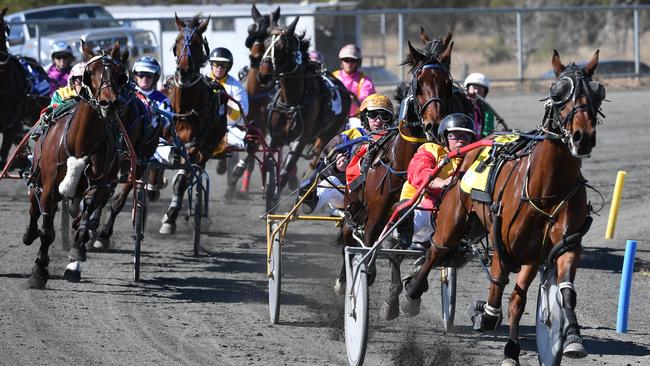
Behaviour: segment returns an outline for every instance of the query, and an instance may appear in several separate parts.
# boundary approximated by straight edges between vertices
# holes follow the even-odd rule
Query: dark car
[[[605,61],[600,61],[596,70],[596,76],[617,77],[635,76],[635,64],[633,60],[603,60]],[[641,75],[650,75],[650,66],[640,61],[639,70]],[[551,70],[541,75],[541,79],[551,79],[555,78],[555,74],[553,70]],[[586,65],[586,61],[577,63],[582,66]]]

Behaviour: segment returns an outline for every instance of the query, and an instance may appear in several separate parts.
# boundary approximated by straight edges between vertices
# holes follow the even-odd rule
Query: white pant
[[[431,223],[431,211],[425,210],[421,210],[416,208],[414,211],[413,230],[413,242],[428,242],[431,238],[434,231],[433,227]]]
[[[246,149],[246,144],[244,140],[246,134],[246,130],[239,127],[233,124],[228,124],[227,140],[227,144],[229,147],[233,147],[241,149]]]
[[[315,211],[319,211],[328,203],[331,209],[344,209],[344,197],[343,193],[336,188],[332,188],[335,186],[344,186],[336,176],[331,176],[327,179],[320,182],[319,183],[317,188],[318,202],[315,208]]]

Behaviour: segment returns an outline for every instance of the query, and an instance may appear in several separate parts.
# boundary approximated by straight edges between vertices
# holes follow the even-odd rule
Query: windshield
[[[110,13],[101,7],[71,7],[69,8],[62,8],[38,11],[25,14],[25,18],[28,25],[30,36],[35,38],[36,32],[36,24],[38,24],[38,20],[54,20],[61,19],[62,23],[57,23],[39,24],[40,35],[43,36],[50,34],[91,28],[112,27],[117,27],[121,26],[120,22],[114,19]],[[70,20],[80,20],[74,22],[70,22]]]

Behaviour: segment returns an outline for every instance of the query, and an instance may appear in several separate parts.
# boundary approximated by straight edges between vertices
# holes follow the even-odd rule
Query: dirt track
[[[265,270],[265,234],[262,222],[248,228],[263,212],[263,200],[257,192],[251,201],[224,202],[223,192],[224,177],[215,175],[213,163],[208,170],[212,178],[211,226],[202,239],[207,255],[192,258],[190,225],[181,224],[175,237],[164,237],[157,233],[168,199],[151,205],[142,261],[142,282],[132,282],[132,243],[128,212],[118,218],[114,245],[109,253],[90,253],[79,284],[68,283],[60,277],[67,260],[58,240],[50,251],[52,276],[45,291],[25,289],[26,279],[36,255],[36,244],[27,248],[20,241],[27,219],[26,189],[21,182],[0,182],[0,259],[0,364],[13,365],[41,364],[62,365],[138,364],[177,365],[343,365],[347,363],[343,333],[343,300],[331,289],[340,265],[339,250],[331,244],[336,235],[333,225],[303,222],[291,224],[283,257],[283,295],[279,326],[269,324]],[[608,118],[598,129],[598,142],[591,158],[584,161],[584,176],[604,195],[604,206],[583,242],[585,249],[576,282],[578,297],[577,313],[590,355],[581,361],[564,360],[566,365],[607,365],[650,364],[650,307],[646,300],[650,294],[650,253],[648,246],[650,211],[647,206],[650,144],[646,102],[650,97],[650,92],[609,92],[604,111]],[[370,288],[370,336],[366,365],[391,365],[402,359],[404,365],[499,364],[508,329],[503,325],[497,333],[473,334],[464,310],[472,300],[486,297],[488,282],[475,260],[459,271],[456,330],[448,335],[441,330],[439,312],[439,288],[433,275],[429,292],[424,297],[422,314],[415,318],[402,317],[390,322],[379,319],[378,309],[387,291],[388,276],[386,262],[380,263],[377,283]],[[513,128],[530,129],[538,124],[542,116],[541,94],[490,96],[490,100]],[[627,335],[616,333],[616,310],[625,239],[639,239]],[[614,240],[603,239],[616,170],[628,171],[621,210]],[[530,291],[522,328],[522,365],[537,365],[533,318],[537,291]],[[600,207],[600,196],[590,191],[593,206]],[[253,191],[259,191],[259,179],[253,183]],[[504,302],[512,289],[506,288]]]

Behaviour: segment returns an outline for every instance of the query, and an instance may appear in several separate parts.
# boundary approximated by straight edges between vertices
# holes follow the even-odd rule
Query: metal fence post
[[[404,24],[403,13],[398,13],[398,49],[399,61],[401,62],[404,58]],[[400,68],[400,75],[402,82],[405,78],[405,70],[402,66],[402,68]]]
[[[40,29],[40,24],[36,23],[35,26],[37,41],[37,50],[38,60],[39,64],[43,64],[43,61],[41,57],[41,52],[42,48],[41,41],[42,41]],[[26,30],[29,32],[29,29]]]
[[[362,31],[362,20],[361,16],[357,15],[355,15],[355,43],[358,48],[359,46],[359,49],[363,50]]]
[[[520,82],[523,82],[524,76],[524,71],[523,38],[523,32],[522,25],[521,12],[517,10],[516,15],[517,48],[518,70],[518,77]]]
[[[640,45],[639,38],[640,34],[639,23],[639,9],[635,7],[633,15],[634,21],[633,43],[634,53],[635,70],[635,74],[638,78],[640,75]]]
[[[162,19],[158,19],[159,27],[159,31],[160,29],[158,36],[160,58],[159,59],[159,63],[161,67],[161,78],[160,82],[165,83],[166,76],[165,72],[163,51],[164,47],[163,46],[163,21]]]

